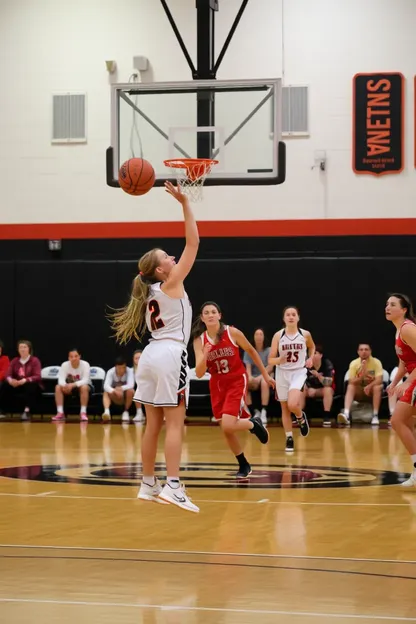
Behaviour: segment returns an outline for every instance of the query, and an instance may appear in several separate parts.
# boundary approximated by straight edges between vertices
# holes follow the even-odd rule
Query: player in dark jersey
[[[416,320],[413,313],[412,303],[406,295],[399,293],[394,293],[388,299],[385,310],[386,318],[396,326],[395,348],[399,361],[399,366],[395,377],[388,388],[389,397],[395,394],[399,397],[391,419],[391,425],[398,435],[411,457],[413,466],[412,475],[401,485],[407,487],[416,487],[416,440],[414,431],[416,412]],[[399,384],[407,372],[408,377],[403,383]]]
[[[275,382],[268,374],[256,350],[249,342],[242,332],[234,327],[227,326],[222,322],[220,306],[213,302],[205,302],[201,308],[200,316],[194,325],[193,333],[194,339],[193,343],[196,360],[196,366],[195,370],[197,377],[201,377],[208,371],[210,375],[210,389],[212,409],[215,419],[221,422],[221,427],[231,450],[238,460],[239,466],[237,478],[247,478],[252,471],[251,467],[244,455],[242,447],[236,434],[240,431],[246,430],[254,434],[264,444],[268,442],[269,434],[261,421],[261,417],[251,417],[245,403],[248,381],[246,370],[240,356],[240,347],[248,353],[260,370],[264,378],[271,387],[275,387]]]

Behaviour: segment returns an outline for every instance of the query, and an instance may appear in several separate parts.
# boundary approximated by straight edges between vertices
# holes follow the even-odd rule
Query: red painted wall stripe
[[[354,219],[298,220],[248,221],[198,221],[201,237],[276,237],[309,236],[416,235],[416,218],[404,218],[402,219]],[[134,238],[176,238],[185,236],[183,222],[154,222],[124,223],[76,223],[54,224],[0,224],[0,239],[6,240],[17,239],[73,239]]]

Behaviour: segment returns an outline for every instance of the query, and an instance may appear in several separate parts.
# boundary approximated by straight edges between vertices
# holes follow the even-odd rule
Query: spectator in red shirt
[[[7,372],[7,371],[9,367],[9,360],[8,356],[4,355],[3,354],[4,345],[2,341],[0,339],[0,389],[6,378]],[[4,417],[3,416],[1,409],[0,410],[0,418]]]
[[[6,376],[8,384],[6,388],[9,399],[13,403],[18,402],[23,410],[21,417],[22,420],[28,420],[41,387],[41,364],[38,358],[33,355],[33,350],[31,342],[26,340],[20,340],[17,345],[19,356],[14,358],[10,363]]]

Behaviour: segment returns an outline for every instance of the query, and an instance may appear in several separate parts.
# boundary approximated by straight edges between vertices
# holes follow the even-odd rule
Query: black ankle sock
[[[255,411],[254,407],[252,406],[254,405],[249,405],[248,408],[251,415],[252,416],[254,415]]]
[[[245,457],[244,453],[240,453],[240,454],[236,456],[236,458],[239,464],[239,467],[242,468],[248,464],[248,462],[246,458]]]

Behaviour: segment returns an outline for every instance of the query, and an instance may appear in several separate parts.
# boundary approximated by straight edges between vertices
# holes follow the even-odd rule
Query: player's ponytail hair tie
[[[141,281],[144,285],[145,284],[149,285],[152,281],[152,280],[145,276],[144,272],[142,271],[140,271],[137,276],[137,279]]]

